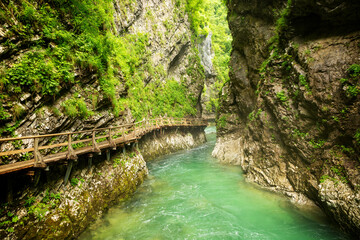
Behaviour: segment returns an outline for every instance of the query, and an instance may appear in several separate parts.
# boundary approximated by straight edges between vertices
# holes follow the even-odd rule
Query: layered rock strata
[[[203,69],[200,63],[196,44],[191,41],[192,37],[189,18],[185,9],[187,1],[151,1],[138,0],[134,1],[113,1],[113,18],[116,37],[134,36],[143,34],[147,36],[146,53],[140,53],[147,59],[141,59],[142,75],[143,87],[156,81],[165,82],[172,79],[185,85],[187,97],[193,98],[196,103],[196,110],[194,115],[201,116],[201,96],[204,84],[204,78]],[[79,69],[74,69],[67,74],[74,75],[76,84],[67,84],[59,93],[52,96],[46,95],[41,92],[25,92],[30,89],[8,92],[7,102],[0,101],[0,133],[2,137],[9,136],[20,136],[55,133],[67,131],[78,131],[95,128],[120,125],[133,122],[135,118],[128,104],[121,103],[121,110],[116,117],[113,111],[114,104],[104,91],[98,76],[90,68],[86,72]],[[2,62],[0,69],[0,78],[3,69],[10,69],[23,55],[33,51],[32,48],[39,36],[19,51],[11,50],[13,45],[9,45],[6,36],[13,26],[5,24],[0,29],[0,55]],[[83,100],[82,105],[94,114],[86,116],[73,116],[67,113],[65,104],[72,99]],[[129,88],[125,82],[123,73],[119,73],[119,83],[114,90],[117,98],[128,98]],[[15,148],[12,144],[1,144],[0,150],[11,150]],[[15,35],[11,41],[21,43],[23,37]],[[33,141],[23,142],[23,147],[32,147]],[[0,164],[9,163],[8,159],[0,158]],[[49,139],[42,139],[39,144],[43,145],[48,143]],[[0,89],[3,89],[3,80],[0,80]],[[143,65],[150,66],[145,72]],[[53,43],[50,43],[49,48],[54,48]],[[75,111],[78,106],[74,104]],[[141,103],[141,98],[136,101]],[[138,65],[136,69],[141,69]],[[25,79],[29,76],[25,75]]]
[[[359,81],[360,65],[360,14],[360,3],[352,1],[319,1],[295,0],[286,2],[282,1],[251,1],[233,0],[228,3],[229,11],[228,19],[233,38],[233,49],[230,65],[230,81],[224,88],[222,94],[222,106],[217,118],[218,138],[213,154],[223,162],[240,165],[244,172],[247,180],[289,196],[293,202],[302,204],[315,203],[332,219],[353,236],[360,236],[360,111],[360,86]]]

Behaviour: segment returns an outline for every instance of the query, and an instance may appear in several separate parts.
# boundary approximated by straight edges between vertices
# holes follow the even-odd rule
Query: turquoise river
[[[123,202],[113,207],[99,220],[81,235],[79,239],[103,239],[107,240],[134,239],[138,240],[147,239],[161,240],[174,239],[270,239],[302,240],[311,239],[317,240],[324,239],[350,239],[326,222],[326,218],[312,212],[299,211],[281,196],[259,189],[252,185],[245,182],[239,166],[227,166],[219,164],[211,155],[216,139],[214,126],[206,129],[208,142],[194,149],[183,151],[157,159],[148,164],[150,174],[131,199]]]

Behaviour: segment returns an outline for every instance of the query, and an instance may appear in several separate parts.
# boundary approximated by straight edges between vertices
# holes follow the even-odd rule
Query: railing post
[[[39,138],[34,138],[34,156],[35,160],[34,167],[39,168],[45,168],[46,166],[45,162],[44,162],[42,157],[40,153],[38,148],[39,142]]]
[[[92,138],[93,152],[97,153],[97,154],[101,155],[101,151],[98,146],[95,138],[95,130],[93,130],[92,133]]]
[[[113,129],[109,128],[109,143],[110,147],[114,150],[116,150],[116,144],[112,138],[112,130]]]
[[[72,146],[72,135],[70,132],[68,135],[68,150],[67,157],[66,155],[67,160],[76,160],[78,159],[77,155],[76,155],[74,150]]]

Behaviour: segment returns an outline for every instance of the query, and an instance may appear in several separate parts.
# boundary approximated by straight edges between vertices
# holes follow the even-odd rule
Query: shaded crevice
[[[190,42],[187,42],[187,43],[183,45],[178,53],[171,61],[169,65],[168,72],[170,72],[174,71],[175,68],[179,65],[181,60],[187,51],[187,50],[190,46]]]

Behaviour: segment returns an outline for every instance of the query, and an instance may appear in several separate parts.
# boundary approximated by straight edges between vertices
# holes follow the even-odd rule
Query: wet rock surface
[[[355,236],[360,236],[359,180],[360,176],[360,146],[356,136],[360,126],[360,112],[359,77],[350,69],[360,63],[360,48],[359,15],[360,3],[349,1],[293,1],[287,5],[280,1],[243,1],[239,0],[228,3],[229,11],[228,19],[234,40],[232,57],[230,63],[230,82],[222,91],[222,106],[218,118],[218,141],[213,153],[220,161],[241,165],[248,181],[257,183],[269,189],[284,193],[295,203],[304,204],[315,203],[344,230]],[[349,89],[357,89],[354,94]]]

